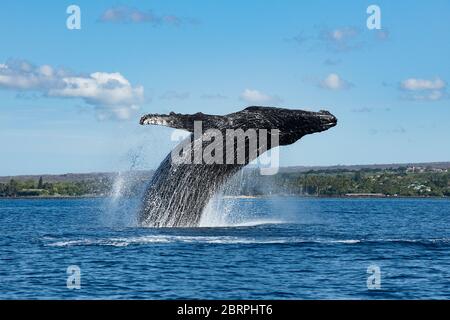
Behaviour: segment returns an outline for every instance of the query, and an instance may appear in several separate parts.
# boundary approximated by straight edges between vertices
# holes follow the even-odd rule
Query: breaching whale
[[[327,111],[314,112],[281,108],[252,106],[241,111],[224,115],[210,115],[201,113],[189,114],[150,114],[143,116],[140,120],[140,125],[160,125],[188,131],[192,134],[179,144],[162,162],[153,175],[146,189],[138,217],[139,225],[147,227],[193,227],[198,226],[204,208],[217,191],[236,173],[267,150],[277,146],[290,145],[306,135],[324,131],[337,125],[337,118]],[[218,139],[222,140],[224,146],[228,142],[232,142],[231,148],[216,148],[212,154],[222,152],[223,162],[206,163],[204,159],[198,159],[196,150],[205,150],[210,143]],[[254,130],[258,133],[257,138],[257,152],[252,152],[252,145],[249,134],[243,138],[244,144],[239,144],[238,139],[228,139],[232,130],[243,132]],[[194,132],[197,124],[201,124],[201,133],[210,138],[204,139],[199,139]],[[179,155],[184,154],[183,158],[188,161],[174,161],[174,154]],[[244,150],[244,158],[237,158]],[[278,141],[274,144],[274,134]],[[212,139],[210,132],[215,132]]]

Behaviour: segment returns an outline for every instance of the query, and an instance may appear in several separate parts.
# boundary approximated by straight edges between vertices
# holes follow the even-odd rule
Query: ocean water
[[[200,228],[157,229],[139,228],[134,225],[136,203],[123,201],[119,204],[108,199],[46,200],[0,200],[0,299],[263,299],[450,299],[450,201],[435,199],[345,199],[265,198],[260,199],[223,199],[210,206]],[[74,265],[80,268],[80,289],[70,289],[75,275],[67,274],[67,268]],[[372,275],[370,265],[378,269],[379,289],[368,286],[367,281]]]

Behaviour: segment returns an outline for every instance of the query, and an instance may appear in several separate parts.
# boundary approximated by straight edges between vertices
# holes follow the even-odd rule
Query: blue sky
[[[57,1],[18,1],[1,3],[0,20],[2,49],[0,53],[0,134],[1,140],[0,175],[103,171],[154,168],[174,144],[170,139],[171,129],[138,125],[139,117],[146,113],[178,112],[224,114],[237,111],[249,105],[268,105],[315,110],[328,109],[339,118],[338,126],[324,133],[309,136],[281,150],[281,165],[319,165],[443,161],[450,160],[449,135],[450,104],[448,82],[450,78],[449,1],[418,2],[386,1],[347,1],[340,3],[328,1],[224,1]],[[81,7],[81,30],[68,30],[66,8],[72,3]],[[366,8],[373,3],[381,8],[381,30],[368,30]],[[76,89],[81,82],[86,90]]]

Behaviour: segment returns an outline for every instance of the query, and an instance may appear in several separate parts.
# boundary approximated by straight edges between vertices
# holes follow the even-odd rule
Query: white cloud
[[[128,80],[119,73],[96,72],[89,75],[76,75],[70,74],[62,69],[58,69],[48,65],[35,66],[25,61],[11,61],[1,65],[0,72],[0,87],[13,90],[39,92],[48,97],[71,98],[76,98],[83,99],[86,103],[95,107],[100,118],[115,118],[121,120],[129,119],[135,111],[139,109],[138,105],[143,101],[144,94],[144,90],[142,86],[133,87]]]
[[[132,87],[129,81],[119,73],[114,73],[96,72],[87,77],[67,77],[62,79],[65,85],[60,88],[55,88],[48,91],[48,96],[72,98],[82,98],[89,104],[100,107],[100,111],[103,118],[108,116],[106,111],[110,111],[117,119],[126,120],[130,118],[134,112],[139,109],[137,104],[142,102],[144,91],[142,86]]]
[[[331,66],[335,66],[341,63],[342,61],[339,59],[333,59],[329,58],[324,61],[325,66],[326,65]]]
[[[328,35],[331,40],[339,42],[355,36],[356,34],[356,30],[351,28],[345,28],[341,29],[335,29],[330,31]]]
[[[410,78],[405,80],[400,83],[400,88],[406,92],[405,98],[418,101],[437,101],[442,99],[446,97],[446,82],[439,78],[431,79],[433,80],[425,79],[414,78]]]
[[[164,24],[178,26],[188,24],[195,24],[197,23],[195,19],[179,17],[179,16],[171,14],[165,15],[158,15],[154,13],[150,10],[145,11],[135,8],[128,6],[117,6],[106,9],[101,15],[99,20],[103,22],[116,23],[147,23],[155,25],[159,25]]]
[[[319,86],[322,88],[330,90],[341,90],[351,88],[352,84],[345,80],[341,78],[338,74],[334,73],[330,73],[326,78],[321,81],[320,80]]]
[[[216,93],[218,94],[204,94],[200,97],[203,99],[210,100],[224,100],[228,98],[228,97],[222,94]]]
[[[191,93],[187,92],[168,91],[166,92],[160,96],[160,99],[167,100],[184,100],[189,98]]]
[[[54,71],[52,67],[48,65],[44,65],[40,67],[39,66],[38,72],[42,75],[46,77],[52,77]]]
[[[340,27],[342,28],[328,29],[323,29],[320,34],[320,39],[326,43],[329,48],[335,51],[345,51],[357,48],[361,46],[361,44],[356,42],[357,36],[358,38],[359,33],[357,29],[353,27]]]
[[[282,99],[275,95],[269,95],[261,92],[257,90],[249,89],[245,89],[241,95],[240,96],[241,99],[249,103],[278,103],[282,101]]]
[[[137,9],[126,6],[121,6],[119,7],[114,7],[106,9],[103,13],[100,18],[101,21],[106,22],[125,23],[123,22],[134,23],[142,23],[144,22],[158,24],[160,21],[159,17],[155,16],[151,11],[144,12]]]
[[[443,99],[445,95],[444,92],[437,90],[431,90],[433,91],[429,91],[419,94],[415,94],[407,95],[406,98],[411,100],[422,101],[437,101]]]
[[[435,80],[420,79],[414,78],[410,78],[401,82],[401,85],[402,89],[415,91],[420,90],[439,90],[445,88],[446,84],[442,79],[438,78],[434,79]]]
[[[26,90],[30,90],[34,89],[37,90],[58,85],[58,78],[51,67],[47,66],[36,67],[25,61],[10,61],[1,65],[0,72],[0,87],[11,89]]]
[[[388,40],[390,36],[390,32],[387,30],[376,30],[376,34],[375,32],[376,38],[380,41],[384,41]]]
[[[443,98],[444,94],[442,91],[434,90],[432,91],[428,94],[428,99],[431,100],[441,100],[439,99]]]
[[[320,27],[316,30],[307,34],[305,31],[302,31],[292,38],[286,39],[289,41],[293,41],[302,46],[309,46],[311,50],[324,49],[333,53],[342,53],[370,47],[374,44],[383,42],[389,39],[390,34],[386,29],[366,32],[359,28],[351,26],[339,26],[334,28],[324,27]]]

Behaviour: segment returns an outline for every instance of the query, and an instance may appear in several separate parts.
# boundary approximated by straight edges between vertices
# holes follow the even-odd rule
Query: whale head
[[[279,129],[280,145],[290,145],[306,135],[325,131],[337,125],[337,118],[329,112],[323,110],[316,112],[294,109],[266,107],[253,106],[247,108],[242,111],[235,114],[241,119],[237,125],[241,127],[245,130],[250,128],[271,130],[272,129]],[[232,113],[230,118],[234,118]]]
[[[140,125],[160,125],[194,132],[194,124],[201,121],[203,130],[212,129],[218,129],[223,131],[229,129],[241,129],[245,131],[249,129],[253,129],[258,130],[265,129],[269,131],[274,129],[279,131],[279,145],[290,145],[306,135],[325,131],[337,125],[337,118],[329,112],[323,110],[316,112],[294,109],[269,107],[255,106],[251,106],[241,111],[224,115],[210,115],[201,113],[189,114],[180,114],[172,112],[168,114],[149,114],[142,117],[140,121]]]

